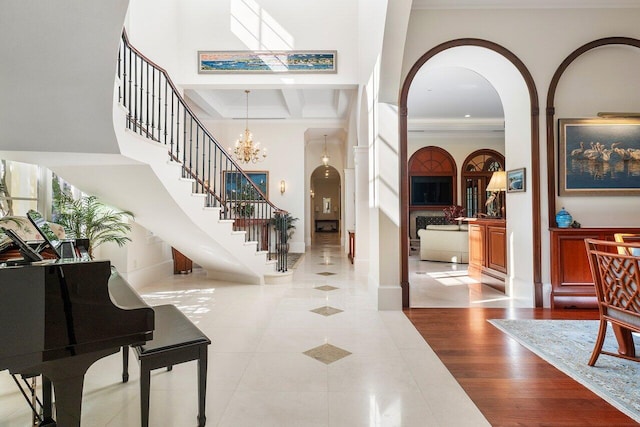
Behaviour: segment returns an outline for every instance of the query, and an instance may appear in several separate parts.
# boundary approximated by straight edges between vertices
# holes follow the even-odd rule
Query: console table
[[[348,230],[348,234],[349,240],[348,239],[349,245],[349,251],[348,256],[352,264],[354,263],[355,253],[355,230]]]
[[[339,220],[335,219],[324,219],[318,220],[319,219],[315,220],[315,231],[338,231],[339,227]]]

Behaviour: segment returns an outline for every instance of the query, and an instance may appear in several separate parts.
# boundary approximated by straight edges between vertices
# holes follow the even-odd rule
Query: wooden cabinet
[[[469,264],[468,271],[470,276],[480,280],[489,285],[504,292],[505,288],[505,281],[507,270],[506,229],[506,221],[501,219],[479,219],[469,223]]]
[[[192,272],[193,265],[192,260],[188,258],[183,254],[174,248],[172,248],[173,259],[174,263],[174,274],[186,274]]]
[[[584,239],[589,238],[604,240],[614,240],[614,233],[640,233],[640,228],[551,228],[550,233],[551,245],[550,262],[552,291],[551,296],[551,307],[556,308],[597,308],[594,285],[590,270]]]

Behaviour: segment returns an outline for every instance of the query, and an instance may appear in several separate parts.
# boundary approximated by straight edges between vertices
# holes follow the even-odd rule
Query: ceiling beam
[[[300,90],[292,89],[282,89],[281,91],[285,104],[287,110],[289,114],[289,118],[302,118],[303,104]]]

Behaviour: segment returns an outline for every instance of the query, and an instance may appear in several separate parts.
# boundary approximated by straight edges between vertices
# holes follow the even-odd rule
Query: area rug
[[[599,321],[587,320],[521,320],[493,319],[488,321],[552,365],[583,385],[636,421],[640,423],[640,363],[601,354],[593,368],[587,365],[593,349],[597,335]],[[610,325],[603,349],[613,352],[617,351],[617,343]],[[640,354],[640,348],[636,344],[636,354]]]
[[[304,253],[288,253],[287,256],[287,268],[290,269],[296,269],[297,266],[304,256]]]

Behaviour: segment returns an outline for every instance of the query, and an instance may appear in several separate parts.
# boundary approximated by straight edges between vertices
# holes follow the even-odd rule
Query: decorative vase
[[[573,220],[573,219],[569,212],[567,212],[562,206],[562,209],[556,214],[556,218],[557,226],[560,228],[569,228]]]

